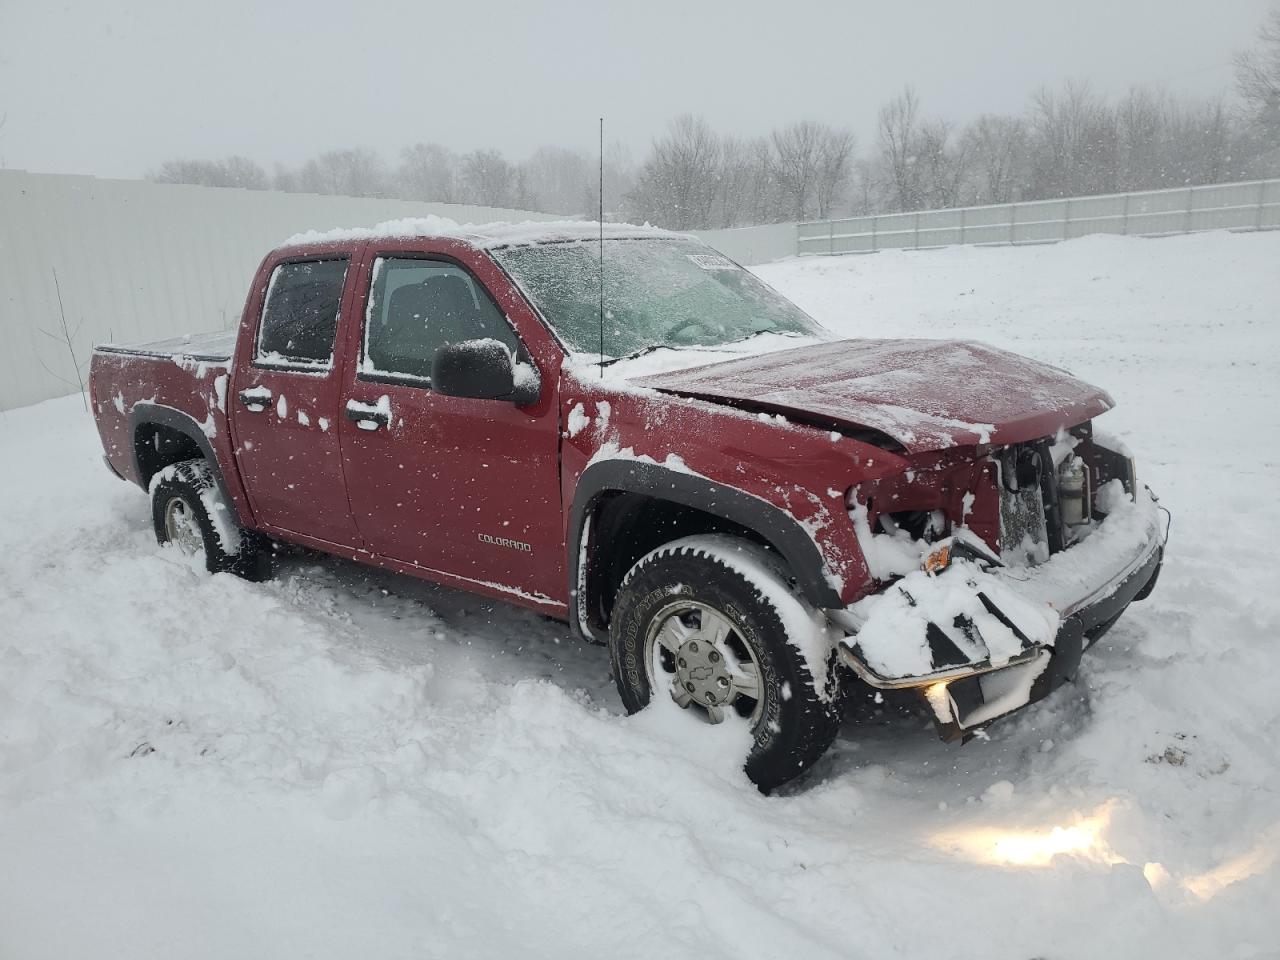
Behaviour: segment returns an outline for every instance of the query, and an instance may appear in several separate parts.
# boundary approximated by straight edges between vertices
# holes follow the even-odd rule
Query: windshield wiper
[[[768,329],[764,330],[758,330],[738,339],[722,345],[724,348],[730,347],[767,334],[772,334],[780,336],[800,338],[804,335],[793,331],[782,331],[774,329]]]
[[[655,344],[644,347],[619,357],[609,358],[598,364],[603,367],[630,360],[661,350],[683,350],[709,352],[721,351],[746,342],[751,339],[767,334],[774,334],[787,337],[802,338],[803,334],[790,331],[766,330],[756,331],[738,339],[721,344],[695,344],[680,346],[668,344]]]
[[[634,359],[661,350],[673,350],[686,349],[688,348],[677,347],[666,344],[654,344],[639,349],[619,357],[615,357],[604,360],[599,363],[600,367],[605,367],[613,365],[617,363]]]

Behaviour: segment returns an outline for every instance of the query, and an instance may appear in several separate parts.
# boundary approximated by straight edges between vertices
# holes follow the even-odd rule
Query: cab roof
[[[556,242],[579,242],[598,241],[603,234],[604,239],[687,238],[687,235],[648,226],[575,220],[553,221],[498,222],[483,224],[460,224],[448,218],[430,216],[423,218],[407,218],[383,222],[371,227],[337,228],[325,231],[308,231],[290,236],[280,247],[359,242],[374,239],[446,238],[460,240],[482,249]]]

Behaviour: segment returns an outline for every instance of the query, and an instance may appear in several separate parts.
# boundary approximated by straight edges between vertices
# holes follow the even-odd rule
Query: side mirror
[[[518,362],[505,345],[495,339],[475,339],[444,345],[436,350],[432,364],[432,390],[443,395],[479,399],[506,400],[523,406],[535,402],[539,397],[540,385],[536,372],[530,364]]]

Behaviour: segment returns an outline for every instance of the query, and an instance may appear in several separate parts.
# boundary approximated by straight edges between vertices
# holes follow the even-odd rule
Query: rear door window
[[[265,299],[256,352],[256,362],[261,365],[305,369],[327,369],[332,367],[335,337],[348,260],[344,257],[319,260],[298,261],[280,264],[273,271]]]

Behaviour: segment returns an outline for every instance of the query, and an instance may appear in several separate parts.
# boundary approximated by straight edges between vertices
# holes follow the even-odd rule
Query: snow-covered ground
[[[758,272],[825,322],[846,334],[979,338],[1064,367],[1111,390],[1120,405],[1101,421],[1136,451],[1140,474],[1174,512],[1171,548],[1160,585],[1087,656],[1081,681],[962,748],[938,743],[921,717],[888,714],[849,726],[815,774],[783,795],[762,798],[706,739],[663,716],[623,718],[608,673],[608,655],[534,615],[334,560],[300,556],[268,585],[196,572],[153,543],[146,498],[102,469],[96,434],[77,396],[0,415],[0,957],[723,957],[1275,957],[1280,896],[1280,603],[1276,545],[1280,527],[1280,233],[1147,240],[1095,237],[1035,249],[967,249],[783,262]]]

